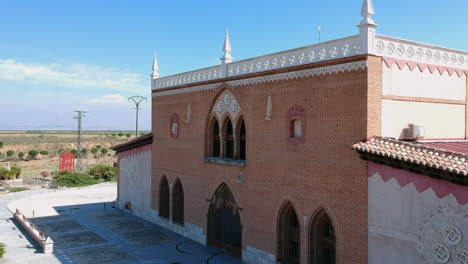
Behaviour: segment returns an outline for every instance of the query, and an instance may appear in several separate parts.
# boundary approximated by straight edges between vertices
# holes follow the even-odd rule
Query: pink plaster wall
[[[398,182],[401,187],[403,187],[408,184],[412,183],[420,193],[424,191],[429,188],[431,188],[437,196],[438,198],[442,198],[451,193],[461,205],[468,203],[468,187],[433,178],[428,176],[423,175],[410,172],[405,170],[399,169],[384,165],[371,162],[368,162],[368,177],[370,177],[376,173],[378,173],[385,182],[389,180],[394,177]]]

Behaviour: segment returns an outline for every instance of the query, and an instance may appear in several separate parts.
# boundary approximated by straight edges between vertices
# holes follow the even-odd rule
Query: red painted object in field
[[[60,153],[59,166],[59,171],[62,172],[64,171],[73,172],[74,170],[75,155],[72,153],[70,152]]]

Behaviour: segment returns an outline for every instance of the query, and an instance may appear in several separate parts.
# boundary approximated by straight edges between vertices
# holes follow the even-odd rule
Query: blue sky
[[[203,1],[186,0],[156,1],[81,1],[46,0],[40,1],[0,0],[0,129],[75,129],[76,123],[72,118],[76,109],[90,111],[84,120],[84,129],[133,129],[135,114],[126,98],[133,95],[142,95],[151,98],[149,77],[153,54],[157,51],[161,76],[216,65],[219,61],[225,29],[229,27],[233,56],[237,60],[317,43],[317,26],[322,25],[322,41],[358,34],[356,26],[360,21],[361,0],[301,1],[296,0],[282,1],[273,0]],[[468,0],[437,1],[433,0],[374,0],[375,15],[374,19],[379,25],[377,33],[468,51]],[[149,99],[143,106],[140,129],[150,129],[151,104]]]

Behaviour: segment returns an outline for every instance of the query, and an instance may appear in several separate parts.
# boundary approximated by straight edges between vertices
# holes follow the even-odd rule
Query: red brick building
[[[375,136],[389,136],[403,139],[412,138],[408,126],[413,127],[416,119],[420,133],[424,127],[429,138],[458,139],[465,140],[468,135],[467,94],[468,53],[377,35],[376,25],[371,18],[374,12],[370,0],[364,0],[361,12],[362,17],[358,35],[232,63],[231,46],[226,32],[222,65],[166,77],[159,78],[157,60],[153,66],[152,91],[152,113],[153,141],[152,145],[151,212],[148,217],[159,224],[201,243],[215,246],[239,256],[247,263],[368,263],[368,163],[360,158],[350,147],[358,141]],[[450,122],[437,117],[431,118],[425,107],[441,109],[454,116]],[[443,121],[456,124],[449,132],[437,129]],[[400,89],[402,81],[413,85],[408,89]],[[396,108],[412,110],[402,116]],[[432,83],[422,93],[418,90],[428,82]],[[445,91],[441,93],[439,84],[444,84]]]

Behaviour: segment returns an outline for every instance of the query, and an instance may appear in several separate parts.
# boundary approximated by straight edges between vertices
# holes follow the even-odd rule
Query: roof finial
[[[224,42],[223,49],[224,55],[221,59],[222,64],[224,64],[232,62],[234,58],[232,57],[230,53],[232,49],[231,50],[231,46],[229,38],[229,33],[227,28],[226,30]]]
[[[155,52],[154,57],[152,69],[153,69],[152,76],[152,78],[155,79],[160,77],[159,72],[158,74],[159,67],[157,59],[157,56]]]
[[[375,54],[376,27],[378,26],[371,17],[374,15],[374,10],[372,0],[363,0],[361,11],[361,15],[363,18],[361,22],[358,26],[359,30],[359,54]]]
[[[361,24],[375,24],[374,20],[373,22],[372,16],[376,13],[374,11],[372,0],[363,0],[363,2],[361,10],[361,16],[363,17],[363,21],[362,19]]]

